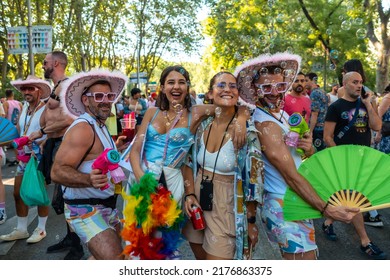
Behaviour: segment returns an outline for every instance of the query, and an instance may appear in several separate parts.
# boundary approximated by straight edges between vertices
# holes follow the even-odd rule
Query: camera
[[[199,202],[201,207],[203,211],[210,211],[212,210],[213,192],[213,184],[212,180],[208,180],[204,179],[201,181],[200,188],[200,200]]]

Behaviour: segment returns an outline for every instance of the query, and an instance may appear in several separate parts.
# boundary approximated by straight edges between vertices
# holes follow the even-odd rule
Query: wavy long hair
[[[190,86],[191,85],[189,72],[182,66],[180,65],[176,65],[174,66],[170,66],[164,69],[160,77],[160,86],[164,86],[167,76],[173,71],[175,71],[181,74],[185,77],[187,84],[187,94],[185,97],[184,103],[184,107],[185,109],[186,107],[189,112],[191,105],[191,100],[189,92]],[[169,110],[169,101],[165,93],[161,91],[159,92],[156,102],[156,108],[157,106],[160,110],[165,111]]]

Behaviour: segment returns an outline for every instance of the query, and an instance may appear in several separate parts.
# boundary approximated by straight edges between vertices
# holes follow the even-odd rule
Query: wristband
[[[249,224],[253,224],[256,223],[256,216],[252,216],[252,217],[247,218],[247,220]]]
[[[322,210],[321,213],[322,217],[323,216],[325,211],[326,211],[327,208],[329,204],[329,203],[328,201]]]
[[[47,134],[44,132],[44,128],[40,128],[40,131],[42,134],[43,135]]]
[[[184,200],[186,201],[187,197],[192,196],[194,196],[197,200],[197,195],[196,197],[195,193],[192,193],[188,194],[184,196]]]

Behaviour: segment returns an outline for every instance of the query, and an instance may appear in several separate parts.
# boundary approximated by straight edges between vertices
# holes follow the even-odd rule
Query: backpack
[[[12,112],[11,118],[11,122],[15,125],[17,124],[19,118],[20,110],[18,108],[14,108]]]

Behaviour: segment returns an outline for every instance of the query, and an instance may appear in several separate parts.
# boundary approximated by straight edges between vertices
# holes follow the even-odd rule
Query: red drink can
[[[202,230],[206,228],[206,223],[203,214],[203,212],[200,208],[196,206],[192,206],[191,219],[191,221],[193,225],[194,230]]]

